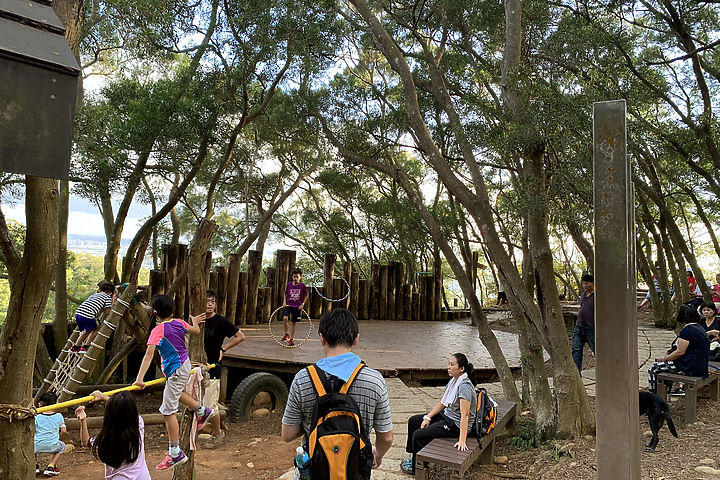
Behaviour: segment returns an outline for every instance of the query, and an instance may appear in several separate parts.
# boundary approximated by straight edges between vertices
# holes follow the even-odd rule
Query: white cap
[[[296,449],[296,453],[299,454],[303,454],[304,452],[304,450],[302,446],[298,446]]]

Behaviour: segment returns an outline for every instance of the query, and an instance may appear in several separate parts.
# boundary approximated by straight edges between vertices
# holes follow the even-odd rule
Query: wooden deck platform
[[[360,338],[355,352],[372,368],[378,370],[386,376],[395,376],[405,379],[424,379],[447,380],[447,362],[452,354],[458,352],[466,354],[475,367],[478,382],[491,379],[497,372],[487,351],[480,341],[476,327],[470,325],[469,321],[440,322],[386,321],[360,321]],[[226,353],[223,362],[226,366],[277,372],[294,373],[324,356],[317,331],[317,321],[313,321],[313,332],[307,342],[298,348],[283,348],[271,338],[267,324],[242,327],[246,340]],[[513,371],[520,368],[520,353],[516,335],[498,331],[494,331]],[[306,337],[308,330],[307,320],[298,324],[296,332],[296,343]],[[279,339],[283,334],[281,321],[273,324],[273,331]]]

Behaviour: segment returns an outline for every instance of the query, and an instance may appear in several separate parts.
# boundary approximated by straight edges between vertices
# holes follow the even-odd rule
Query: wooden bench
[[[720,400],[720,378],[719,371],[710,366],[708,378],[694,377],[666,372],[662,372],[657,375],[657,383],[658,395],[662,398],[669,400],[668,393],[673,383],[678,382],[682,382],[685,386],[685,422],[688,424],[695,423],[696,419],[697,395],[698,390],[704,386],[708,386],[711,400],[716,401]],[[720,366],[720,362],[710,362],[710,365]]]
[[[495,428],[481,440],[480,446],[475,437],[467,437],[468,451],[460,451],[454,448],[457,438],[439,438],[433,440],[416,454],[415,480],[429,480],[430,465],[433,464],[452,468],[451,478],[461,480],[466,472],[479,456],[483,464],[492,463],[494,455],[495,436],[506,427],[512,427],[516,414],[516,403],[497,399],[498,410]]]

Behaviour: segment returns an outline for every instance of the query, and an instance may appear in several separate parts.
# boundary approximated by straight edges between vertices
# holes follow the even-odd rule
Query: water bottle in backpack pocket
[[[299,473],[299,478],[302,480],[310,480],[310,458],[308,454],[302,446],[298,446],[296,450],[296,455],[294,461],[295,465],[298,469]]]

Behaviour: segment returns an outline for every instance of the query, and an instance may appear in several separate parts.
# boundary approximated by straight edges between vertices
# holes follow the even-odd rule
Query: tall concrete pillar
[[[626,127],[626,106],[624,100],[594,103],[594,183],[595,271],[596,375],[597,453],[598,479],[637,480],[641,478],[640,434],[638,404],[638,381],[636,291],[634,212],[634,196],[632,188],[630,164],[627,156]]]

